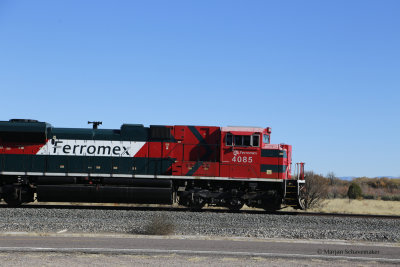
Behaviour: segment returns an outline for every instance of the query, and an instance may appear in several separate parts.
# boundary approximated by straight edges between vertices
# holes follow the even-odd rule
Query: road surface
[[[144,255],[165,255],[169,254],[211,257],[251,257],[292,259],[305,260],[316,259],[326,261],[334,260],[364,262],[377,262],[391,264],[400,264],[400,244],[394,243],[356,243],[333,241],[284,240],[232,238],[218,238],[174,236],[163,237],[159,236],[99,235],[68,235],[64,234],[42,235],[36,235],[25,233],[11,233],[0,235],[0,253],[35,253],[39,252],[54,253],[70,253]]]

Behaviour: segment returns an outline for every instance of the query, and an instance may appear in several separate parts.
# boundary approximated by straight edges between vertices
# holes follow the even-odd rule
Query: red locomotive
[[[284,144],[270,144],[271,129],[251,127],[177,126],[154,126],[146,127],[136,124],[123,124],[120,129],[98,129],[99,122],[94,122],[92,129],[66,128],[52,127],[50,124],[33,120],[13,120],[0,122],[0,195],[10,206],[33,201],[36,197],[37,201],[70,202],[156,203],[168,204],[179,203],[197,211],[207,204],[211,206],[223,206],[233,210],[238,210],[244,205],[261,208],[271,211],[279,209],[282,203],[299,208],[303,208],[299,193],[304,184],[304,164],[300,163],[297,177],[291,176],[291,162],[292,146]]]

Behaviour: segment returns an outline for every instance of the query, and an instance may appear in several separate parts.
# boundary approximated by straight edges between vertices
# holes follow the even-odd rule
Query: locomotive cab
[[[223,127],[221,130],[221,176],[225,176],[235,178],[250,178],[289,179],[291,170],[291,146],[284,144],[270,144],[271,128],[245,127]]]
[[[269,135],[267,129],[252,127],[222,127],[221,132],[221,164],[220,168],[221,172],[221,176],[237,178],[260,177],[260,168],[259,168],[261,153],[261,149],[264,143],[264,135],[268,136],[265,140],[269,140]]]

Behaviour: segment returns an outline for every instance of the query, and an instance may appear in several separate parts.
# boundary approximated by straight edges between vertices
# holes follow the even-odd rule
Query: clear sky
[[[294,161],[306,161],[306,169],[325,174],[332,171],[338,176],[400,176],[400,1],[381,0],[281,1],[229,0],[173,1],[82,1],[0,0],[0,119],[30,118],[48,122],[57,127],[87,127],[87,120],[102,120],[104,128],[119,128],[122,123],[211,125],[222,126],[232,125],[272,127],[272,142],[293,144]]]

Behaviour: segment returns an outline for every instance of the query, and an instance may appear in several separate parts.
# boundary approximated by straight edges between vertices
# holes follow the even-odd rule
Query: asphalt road
[[[368,261],[392,263],[396,264],[400,263],[400,244],[370,243],[361,243],[314,241],[274,240],[234,239],[206,239],[185,237],[125,236],[100,236],[58,235],[43,236],[19,234],[0,235],[0,252],[55,252],[70,253],[123,254],[143,255],[154,254],[170,254],[206,256],[223,256],[238,257],[247,256],[256,257],[279,258],[314,259],[327,260]]]

